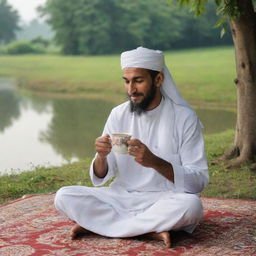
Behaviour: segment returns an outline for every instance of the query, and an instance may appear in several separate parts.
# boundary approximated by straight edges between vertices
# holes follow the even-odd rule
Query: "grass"
[[[226,198],[234,198],[251,199],[256,200],[256,172],[251,170],[247,164],[241,167],[236,169],[232,169],[226,168],[225,164],[220,162],[216,161],[227,149],[231,147],[233,141],[234,135],[234,130],[229,130],[222,133],[215,134],[209,135],[205,137],[206,152],[209,166],[210,181],[206,188],[202,194],[204,196]]]
[[[33,171],[23,173],[16,175],[10,175],[0,176],[0,204],[21,197],[26,194],[31,194],[53,192],[57,191],[61,186],[78,185],[92,186],[88,172],[90,163],[89,159],[59,167],[45,168],[39,168]],[[231,145],[233,137],[233,131],[225,131],[227,132],[211,135],[205,137],[206,145],[206,151],[209,162],[209,169],[210,181],[206,188],[202,192],[203,196],[227,198],[235,198],[252,199],[256,200],[256,172],[249,170],[248,166],[243,166],[242,168],[232,170],[226,169],[224,165],[220,164],[217,165],[213,164],[218,156],[222,155],[225,149]]]
[[[16,199],[28,194],[43,193],[53,192],[57,191],[60,187],[64,186],[73,185],[91,185],[88,172],[84,171],[89,168],[90,160],[84,160],[79,162],[66,165],[60,167],[42,168],[38,168],[33,171],[24,172],[20,174],[16,174],[0,176],[0,204],[11,200]]]
[[[0,76],[16,77],[19,81],[20,86],[34,91],[71,93],[88,95],[92,94],[102,95],[106,96],[111,95],[123,94],[123,90],[120,67],[120,61],[119,56],[115,55],[107,56],[74,56],[25,55],[23,56],[0,56]],[[217,48],[208,48],[192,50],[185,50],[165,53],[166,62],[177,84],[185,98],[192,102],[218,102],[222,104],[234,104],[236,97],[236,91],[233,82],[235,74],[234,51],[232,47],[221,47]]]

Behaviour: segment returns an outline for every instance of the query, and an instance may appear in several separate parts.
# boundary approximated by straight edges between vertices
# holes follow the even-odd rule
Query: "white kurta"
[[[204,144],[200,122],[196,115],[191,109],[174,103],[168,98],[162,100],[158,107],[139,116],[130,112],[128,101],[113,109],[106,123],[103,134],[107,134],[124,132],[132,134],[132,137],[138,139],[143,143],[156,155],[172,164],[174,172],[174,183],[165,178],[154,169],[144,167],[137,163],[132,156],[116,154],[112,152],[107,156],[108,166],[108,174],[103,178],[99,178],[93,174],[93,162],[90,169],[90,175],[94,186],[102,185],[112,178],[116,177],[109,187],[92,187],[74,186],[61,188],[56,194],[55,203],[57,209],[81,226],[96,233],[111,237],[128,237],[151,232],[160,232],[170,230],[183,229],[191,233],[202,217],[203,211],[200,199],[197,195],[208,182],[208,174],[207,163],[204,152]]]

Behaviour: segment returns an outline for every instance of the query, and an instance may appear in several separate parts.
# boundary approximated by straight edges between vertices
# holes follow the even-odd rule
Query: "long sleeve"
[[[113,152],[111,152],[107,155],[108,171],[106,175],[104,178],[101,178],[97,177],[94,173],[93,166],[96,156],[97,158],[97,152],[95,156],[95,157],[92,162],[90,168],[90,177],[92,182],[94,186],[99,186],[103,185],[109,180],[114,177],[117,173],[117,166],[115,156]],[[114,116],[113,111],[112,111],[105,125],[102,135],[106,134],[110,134],[109,135],[113,132],[114,128],[113,126],[114,126],[116,122],[114,122]]]
[[[191,115],[186,121],[180,133],[181,141],[179,150],[181,165],[173,164],[174,176],[174,182],[176,190],[180,192],[197,193],[203,190],[207,183],[209,179],[207,162],[204,150],[204,142],[201,125],[199,120],[196,115]]]

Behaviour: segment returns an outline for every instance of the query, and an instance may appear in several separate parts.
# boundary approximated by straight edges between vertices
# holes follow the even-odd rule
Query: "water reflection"
[[[0,80],[0,174],[6,173],[11,170],[20,171],[32,169],[36,166],[60,165],[79,158],[92,157],[94,154],[94,139],[100,135],[107,117],[114,104],[108,101],[91,99],[58,99],[51,97],[44,97],[21,91],[12,88],[11,83],[6,80]],[[226,129],[233,128],[235,123],[235,113],[227,111],[197,109],[196,111],[205,127],[204,131],[208,134],[220,132]]]
[[[13,124],[14,120],[18,118],[20,114],[19,104],[19,100],[17,96],[13,93],[11,89],[5,88],[1,88],[0,86],[0,132],[2,132],[7,128]]]
[[[80,99],[71,99],[66,100],[60,99],[55,99],[52,105],[53,111],[53,117],[46,131],[42,132],[40,136],[41,141],[47,142],[51,144],[57,152],[61,154],[66,159],[73,157],[81,158],[94,156],[94,144],[95,138],[101,134],[103,127],[110,110],[113,106],[113,104],[107,101],[87,99],[88,100]]]

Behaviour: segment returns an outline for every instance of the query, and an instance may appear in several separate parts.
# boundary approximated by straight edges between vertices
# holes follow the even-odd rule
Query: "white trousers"
[[[101,235],[111,237],[130,237],[140,235],[151,232],[158,232],[182,229],[191,233],[199,222],[203,214],[203,210],[201,201],[197,195],[184,193],[160,192],[145,192],[125,192],[115,191],[115,189],[110,187],[95,188],[80,186],[70,186],[61,188],[56,194],[55,199],[55,205],[56,209],[73,221],[88,230]],[[157,197],[153,196],[157,193]],[[143,204],[143,208],[139,207]],[[122,202],[117,201],[122,199]]]

